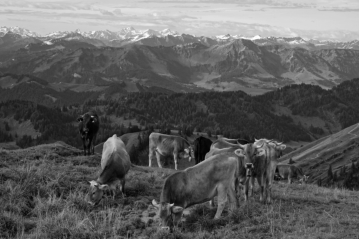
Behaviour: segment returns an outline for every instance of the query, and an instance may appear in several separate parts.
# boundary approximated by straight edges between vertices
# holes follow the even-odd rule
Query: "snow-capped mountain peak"
[[[17,26],[13,27],[9,27],[3,26],[4,27],[0,27],[0,32],[4,33],[5,35],[7,32],[11,32],[22,36],[23,37],[40,37],[40,35],[27,29],[21,28]]]

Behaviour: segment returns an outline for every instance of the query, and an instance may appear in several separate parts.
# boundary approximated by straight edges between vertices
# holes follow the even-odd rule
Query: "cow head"
[[[246,177],[251,177],[254,167],[253,163],[249,160],[246,150],[240,149],[238,149],[234,151],[235,154],[243,159],[244,159],[244,165],[246,172]],[[244,149],[247,149],[247,146],[245,146]]]
[[[83,135],[87,135],[89,131],[90,125],[96,123],[98,119],[95,116],[88,113],[86,113],[83,115],[78,117],[77,120],[79,122],[80,130],[81,131]]]
[[[104,194],[104,192],[102,192],[110,187],[106,184],[102,184],[102,185],[97,182],[93,180],[88,182],[90,183],[90,189],[87,198],[88,203],[94,206],[98,204],[102,198]]]
[[[255,147],[257,151],[256,156],[259,157],[264,156],[264,155],[269,157],[271,159],[277,159],[282,155],[282,151],[286,148],[286,145],[283,144],[275,141],[273,140],[261,139],[259,140],[255,139],[255,143],[253,144]]]
[[[159,209],[159,217],[161,221],[160,226],[161,229],[169,230],[174,227],[178,225],[181,219],[184,208],[179,206],[174,206],[174,204],[164,203],[158,204],[154,198],[152,201],[152,205]]]
[[[194,151],[192,146],[188,146],[190,147],[184,149],[184,153],[182,157],[183,158],[188,158],[189,162],[193,159],[191,158],[194,158]]]

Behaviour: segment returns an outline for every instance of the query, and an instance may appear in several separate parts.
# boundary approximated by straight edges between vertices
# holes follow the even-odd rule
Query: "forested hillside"
[[[287,86],[260,96],[252,97],[241,91],[231,92],[175,93],[174,94],[157,92],[120,92],[111,87],[99,97],[92,97],[90,93],[82,93],[90,98],[82,104],[64,104],[60,106],[46,107],[38,103],[31,103],[27,101],[6,101],[1,104],[1,120],[4,124],[14,120],[19,122],[30,120],[34,128],[38,133],[38,137],[27,137],[15,138],[16,129],[5,130],[5,125],[0,127],[2,140],[8,140],[12,137],[23,147],[55,140],[61,140],[73,146],[80,147],[81,143],[76,127],[76,120],[77,116],[93,109],[100,115],[101,128],[97,142],[102,142],[114,133],[120,134],[137,131],[152,127],[165,132],[171,129],[179,129],[190,134],[194,131],[216,135],[221,134],[226,137],[251,139],[258,138],[269,138],[285,142],[294,141],[304,141],[308,142],[339,131],[344,128],[359,122],[359,105],[359,78],[343,83],[331,90],[324,90],[317,86],[305,85],[297,85]]]

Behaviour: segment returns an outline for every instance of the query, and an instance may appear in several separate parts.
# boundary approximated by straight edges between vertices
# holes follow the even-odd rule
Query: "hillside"
[[[331,165],[333,173],[336,173],[339,177],[343,166],[345,166],[349,170],[353,162],[359,162],[359,123],[358,123],[339,131],[339,132],[322,138],[307,144],[285,155],[281,159],[281,163],[289,163],[290,158],[294,161],[296,165],[300,166],[309,177],[310,175],[309,182],[318,182],[318,180],[324,181],[328,180],[328,170],[330,165]]]
[[[61,142],[46,144],[23,150],[0,150],[1,159],[0,164],[0,204],[0,238],[101,238],[105,237],[132,238],[189,238],[193,239],[208,238],[346,238],[355,238],[359,233],[357,225],[359,218],[358,210],[352,210],[359,206],[359,192],[324,188],[313,185],[289,185],[278,183],[273,184],[273,203],[269,205],[260,204],[258,191],[247,205],[240,197],[240,208],[230,213],[226,207],[221,220],[213,220],[216,209],[210,209],[206,203],[190,207],[185,213],[181,227],[171,234],[157,230],[159,223],[156,209],[150,205],[153,198],[158,201],[165,177],[175,171],[167,169],[141,167],[142,171],[131,169],[128,175],[125,190],[126,198],[116,195],[115,200],[107,195],[97,207],[91,207],[83,200],[88,191],[88,181],[96,178],[99,172],[100,162],[100,155],[86,157],[80,155],[81,151]]]

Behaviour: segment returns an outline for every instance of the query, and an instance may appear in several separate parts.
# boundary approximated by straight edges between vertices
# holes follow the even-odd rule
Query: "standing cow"
[[[252,177],[251,183],[252,187],[252,193],[253,195],[254,178],[256,178],[260,188],[260,202],[266,201],[267,203],[271,203],[271,189],[274,178],[276,167],[278,163],[278,159],[282,152],[287,146],[283,144],[272,140],[263,139],[255,141],[254,145],[258,150],[257,154],[254,161],[254,173],[255,177]]]
[[[193,156],[193,151],[192,147],[188,141],[183,138],[179,136],[169,135],[152,132],[149,137],[149,167],[153,166],[152,165],[152,160],[156,154],[158,166],[162,169],[161,161],[161,156],[173,156],[176,170],[178,169],[178,159],[183,158],[189,158],[190,161]]]
[[[210,149],[212,142],[211,140],[202,136],[200,136],[195,140],[193,144],[194,146],[194,150],[195,164],[197,164],[203,161],[205,158],[206,153],[210,151]]]
[[[240,186],[240,182],[243,186],[244,196],[246,202],[248,200],[248,196],[249,188],[254,186],[248,185],[253,181],[249,179],[253,178],[254,166],[253,162],[258,153],[257,149],[253,143],[247,143],[243,145],[239,143],[234,144],[229,142],[239,141],[240,140],[229,140],[224,138],[220,138],[211,145],[211,150],[206,154],[205,159],[209,158],[214,155],[221,154],[225,154],[230,152],[234,152],[240,149],[244,157],[245,162],[242,170],[246,171],[246,176],[238,179],[239,180],[237,185]],[[236,187],[237,193],[240,189]],[[213,199],[210,204],[213,205]],[[247,141],[240,141],[242,142],[249,142]]]
[[[90,191],[88,197],[88,202],[92,205],[98,204],[101,199],[103,195],[103,191],[107,189],[111,189],[113,195],[115,195],[116,185],[120,182],[120,189],[123,196],[124,196],[125,177],[131,167],[131,163],[130,158],[127,152],[124,144],[122,140],[115,134],[104,143],[102,154],[101,163],[101,168],[102,170],[99,177],[95,180],[90,181]]]
[[[294,165],[284,164],[278,164],[275,171],[276,175],[280,177],[282,179],[288,179],[288,184],[291,184],[293,180],[294,179],[298,179],[299,177],[299,182],[302,183],[302,182],[306,183],[309,176],[307,176],[303,173],[302,169]]]
[[[90,155],[91,153],[94,154],[94,146],[99,128],[100,124],[98,115],[94,112],[90,111],[81,116],[78,117],[77,121],[79,122],[78,127],[83,143],[84,155]]]

